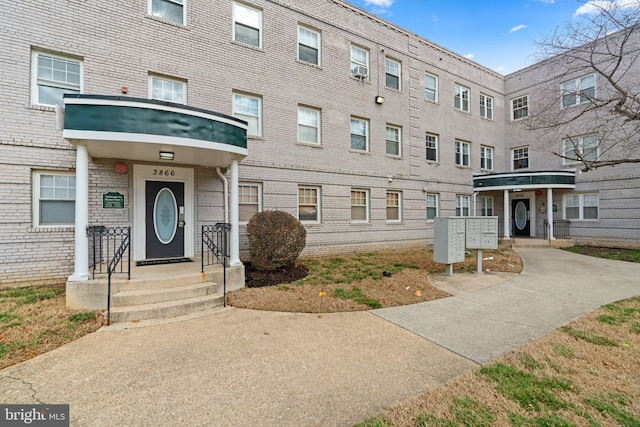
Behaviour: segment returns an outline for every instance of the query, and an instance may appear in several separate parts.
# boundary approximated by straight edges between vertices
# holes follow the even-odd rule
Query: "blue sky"
[[[541,39],[556,27],[589,11],[591,2],[572,0],[424,0],[347,0],[353,4],[368,11],[456,53],[469,58],[490,69],[506,74],[516,71],[534,63],[536,50],[533,42]],[[597,3],[607,3],[607,0],[598,0]],[[620,3],[626,0],[613,0]]]

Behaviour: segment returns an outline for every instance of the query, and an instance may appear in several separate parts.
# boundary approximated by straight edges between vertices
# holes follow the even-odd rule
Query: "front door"
[[[530,236],[530,215],[529,208],[530,204],[528,199],[523,199],[517,200],[512,200],[512,211],[511,213],[513,221],[513,236]]]
[[[145,196],[145,216],[146,258],[151,259],[183,257],[185,248],[184,233],[185,222],[184,183],[180,182],[146,181]]]

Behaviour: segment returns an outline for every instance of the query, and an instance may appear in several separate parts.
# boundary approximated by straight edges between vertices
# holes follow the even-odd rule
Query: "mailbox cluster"
[[[484,217],[436,217],[434,228],[434,262],[447,264],[447,270],[446,274],[452,274],[451,264],[464,261],[466,249],[498,249],[498,217],[494,216],[486,216]]]

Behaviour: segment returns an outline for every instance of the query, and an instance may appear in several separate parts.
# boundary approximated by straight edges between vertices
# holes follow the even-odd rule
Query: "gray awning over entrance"
[[[474,176],[473,181],[474,191],[480,192],[485,191],[510,190],[522,190],[543,188],[564,189],[575,189],[575,171],[571,170],[565,170],[561,171],[533,171],[517,172],[495,173]]]

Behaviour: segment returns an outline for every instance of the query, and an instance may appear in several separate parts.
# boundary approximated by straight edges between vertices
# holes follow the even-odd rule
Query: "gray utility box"
[[[451,264],[465,261],[465,217],[436,217],[434,221],[434,261],[438,263]]]
[[[466,248],[471,249],[498,249],[498,216],[491,216],[489,217],[466,217]]]

